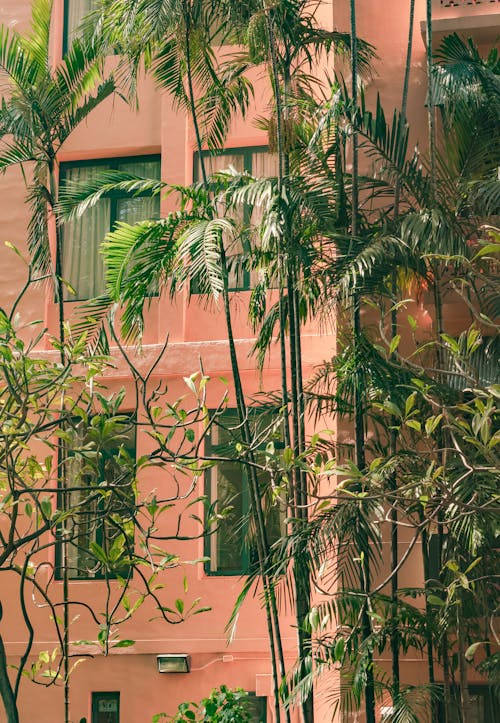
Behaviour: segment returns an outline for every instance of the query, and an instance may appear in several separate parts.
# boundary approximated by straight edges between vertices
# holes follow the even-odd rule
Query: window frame
[[[193,155],[193,183],[197,183],[201,181],[198,171],[198,165],[200,158],[215,158],[233,155],[241,155],[243,158],[243,171],[252,175],[253,163],[253,155],[256,153],[270,153],[268,145],[264,145],[244,146],[225,148],[220,151],[214,152],[209,150],[195,151]],[[251,272],[247,269],[242,269],[241,275],[243,280],[242,286],[230,287],[229,292],[252,291],[251,278]],[[245,207],[243,213],[243,222],[245,225],[250,223],[250,211],[248,207]],[[201,292],[197,291],[196,285],[191,284],[191,293],[199,296]],[[249,246],[249,242],[247,238],[243,238],[242,245],[244,250]]]
[[[204,534],[204,556],[208,559],[204,564],[205,575],[212,577],[235,577],[249,574],[252,563],[252,556],[250,547],[245,545],[241,551],[240,557],[241,563],[240,567],[232,569],[212,569],[212,552],[213,540],[215,540],[215,553],[217,553],[217,530]],[[248,523],[246,518],[250,509],[250,503],[249,486],[246,467],[241,461],[241,483],[242,517],[244,521],[242,525],[242,539],[244,542],[248,529]],[[217,465],[206,469],[204,473],[204,492],[211,505],[218,500],[217,496],[213,498],[212,491],[213,471]],[[212,435],[208,434],[205,439],[205,457],[210,458],[213,452],[224,445],[212,443]],[[222,413],[222,417],[227,416],[229,420],[227,427],[234,423],[239,425],[236,408],[228,408]],[[254,407],[248,410],[250,418],[256,418],[259,414],[259,409]],[[273,441],[276,449],[284,448],[284,442]],[[266,414],[266,408],[262,407],[262,413]],[[212,415],[216,410],[209,410]],[[264,446],[257,449],[265,449]]]
[[[98,723],[98,705],[100,700],[117,700],[117,712],[116,723],[120,723],[120,691],[110,691],[112,692],[104,691],[92,691],[91,696],[91,723]]]
[[[67,170],[89,167],[108,166],[108,171],[120,171],[120,166],[128,163],[139,162],[158,162],[161,178],[161,153],[156,153],[152,154],[146,154],[123,156],[101,157],[103,158],[64,161],[59,164],[59,188],[67,181]],[[110,199],[110,217],[109,228],[106,233],[113,231],[117,222],[117,201],[130,198],[149,198],[153,197],[151,193],[145,192],[130,194],[117,191],[103,194],[102,199]],[[67,297],[64,294],[64,303],[86,302],[95,297],[82,297],[77,294]],[[63,264],[65,242],[64,233],[65,224],[62,225],[61,268]],[[158,293],[150,295],[154,297],[158,296]]]
[[[107,573],[101,564],[95,574],[74,576],[69,573],[68,578],[71,583],[79,582],[114,580],[118,579],[119,573]],[[63,547],[65,543],[62,538],[60,526],[56,533],[55,558],[55,566],[54,577],[58,582],[64,578],[63,571]],[[134,412],[123,411],[111,416],[128,416],[133,427],[133,455],[137,461],[137,435],[136,416]],[[62,449],[64,443],[61,439],[58,446],[58,464],[61,474],[65,474],[64,466],[72,455],[68,452],[64,460]],[[64,506],[64,495],[71,491],[71,487],[63,488],[59,482],[57,496],[57,508],[63,510]],[[104,522],[95,530],[95,540],[102,548],[102,543],[104,539]],[[89,423],[93,416],[99,416],[95,414],[89,417]],[[79,546],[73,543],[79,551]],[[133,537],[131,541],[133,544]]]
[[[72,0],[64,0],[63,11],[63,29],[62,46],[62,50],[63,58],[67,52],[70,46],[70,38],[69,15],[69,5]]]

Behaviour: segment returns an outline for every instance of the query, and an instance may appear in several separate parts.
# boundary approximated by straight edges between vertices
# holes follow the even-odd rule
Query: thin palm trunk
[[[48,169],[50,188],[51,210],[55,217],[55,278],[58,307],[58,320],[61,364],[64,365],[66,361],[65,342],[65,327],[64,292],[62,273],[62,230],[54,209],[57,201],[57,186],[55,154],[52,154]],[[64,703],[64,723],[70,723],[70,696],[69,663],[70,627],[69,610],[69,568],[68,545],[65,540],[62,545],[63,607],[63,638],[62,642]],[[61,491],[63,510],[68,508],[66,476],[63,469],[61,477]]]
[[[260,575],[263,583],[267,623],[273,675],[274,700],[276,721],[280,721],[280,705],[279,678],[284,679],[285,673],[284,658],[281,640],[277,607],[273,584],[269,579],[266,569],[269,548],[261,504],[259,483],[255,471],[255,462],[253,454],[248,453],[248,471],[251,506],[251,512],[256,524],[257,555]],[[232,329],[232,323],[229,297],[227,265],[224,246],[221,242],[220,248],[223,283],[223,300],[231,363],[238,415],[244,443],[250,448],[252,442],[243,390],[239,373],[239,368]],[[289,723],[289,715],[287,711],[285,720]]]
[[[355,364],[357,378],[355,383],[354,402],[355,450],[357,468],[362,472],[366,466],[365,451],[363,388],[362,390],[359,377],[360,360],[359,355],[359,342],[361,331],[360,300],[359,295],[356,291],[353,296],[353,325]],[[365,597],[361,620],[362,630],[362,636],[365,642],[371,637],[371,624],[368,612],[368,599],[371,587],[371,579],[369,545],[368,539],[364,536],[361,542],[361,549],[362,557],[360,577],[361,588]],[[358,226],[359,192],[358,139],[354,122],[352,137],[352,184],[351,235],[353,249],[357,242]],[[350,0],[352,96],[353,113],[357,112],[358,95],[357,46],[356,0]],[[375,700],[373,658],[373,653],[367,652],[367,661],[365,699],[365,713],[367,723],[375,723]]]
[[[398,513],[395,496],[391,503],[391,567],[392,571],[391,586],[391,634],[392,698],[394,707],[396,707],[400,692],[400,663],[399,659],[400,645],[398,602],[399,577],[398,572]],[[413,33],[415,0],[410,0],[408,41],[403,86],[400,120],[400,128],[402,132],[405,128],[407,116],[407,105],[413,43]],[[393,270],[391,279],[392,293],[391,325],[391,336],[393,340],[398,334],[397,316],[398,314],[396,305],[398,298],[397,272]],[[398,174],[395,185],[394,206],[394,218],[397,224],[399,214],[401,179]],[[396,420],[394,420],[390,434],[390,453],[393,457],[397,451],[397,443]],[[396,474],[391,481],[391,490],[396,494],[398,485]],[[396,355],[394,351],[393,356],[394,362]]]
[[[425,604],[426,618],[425,632],[427,652],[427,663],[429,684],[431,688],[431,717],[432,723],[440,723],[440,715],[438,702],[436,698],[435,689],[434,658],[433,629],[433,619],[434,617],[432,607],[428,600],[428,595],[426,594]],[[430,574],[429,551],[429,536],[425,527],[422,532],[422,552],[423,566],[426,591],[429,586]]]
[[[434,96],[435,86],[433,74],[432,45],[433,34],[432,17],[432,0],[426,0],[426,65],[428,84],[428,119],[430,178],[431,207],[435,206],[437,198],[436,193],[436,132],[435,101]],[[443,330],[443,323],[441,289],[441,278],[440,261],[432,261],[434,301],[436,320],[437,344],[437,363],[440,374],[444,366],[444,358],[441,343]],[[450,672],[449,654],[447,636],[443,636],[440,648],[443,665],[444,682],[445,722],[449,718],[451,707]],[[441,521],[441,515],[438,519],[439,527],[439,553],[440,569],[442,569],[443,555],[443,531]],[[438,433],[438,465],[443,463],[442,452],[444,439]],[[434,706],[433,715],[437,717],[438,713]],[[469,695],[465,692],[465,696]]]
[[[463,723],[467,723],[472,719],[471,712],[470,697],[468,691],[468,664],[466,658],[466,631],[462,600],[464,595],[460,595],[460,604],[456,604],[457,628],[458,658],[460,689],[461,716]]]
[[[287,429],[288,441],[292,443],[295,458],[298,459],[305,446],[300,328],[296,270],[292,256],[290,220],[288,217],[285,221],[285,232],[278,242],[280,277],[283,266],[285,271],[288,306],[288,325],[290,372],[291,426],[289,414],[285,422]],[[280,199],[290,171],[289,151],[284,148],[283,120],[288,120],[288,96],[290,81],[290,58],[285,59],[283,71],[284,94],[282,99],[273,17],[270,9],[266,15],[269,38],[269,48],[276,116],[278,163],[278,191]],[[305,661],[311,642],[311,635],[305,631],[304,621],[310,608],[310,589],[309,570],[300,552],[294,556],[293,567],[298,656],[300,661]],[[293,471],[293,491],[290,497],[294,522],[294,532],[298,532],[303,521],[307,519],[307,494],[305,474],[296,466]],[[303,723],[312,723],[314,716],[313,690],[301,701],[301,711]],[[282,349],[281,360],[282,387],[286,392],[286,396],[283,400],[283,406],[288,407],[286,353]],[[286,332],[284,315],[280,314],[280,341],[284,342]],[[280,304],[283,304],[283,286],[280,282]]]
[[[285,668],[278,613],[274,587],[267,574],[266,565],[269,549],[260,495],[260,488],[253,453],[249,452],[247,466],[252,515],[256,525],[257,551],[259,570],[264,590],[265,607],[272,666],[275,713],[276,722],[280,720],[280,681],[285,677]],[[241,380],[233,333],[229,291],[227,262],[222,238],[219,246],[223,284],[223,301],[233,380],[239,421],[244,443],[251,449],[252,442],[245,400]],[[209,191],[209,186],[203,156],[203,149],[197,113],[191,66],[190,33],[191,31],[188,8],[185,12],[186,28],[185,38],[186,46],[186,70],[190,108],[201,165],[202,177],[205,188]],[[286,719],[289,723],[289,716],[287,712]]]

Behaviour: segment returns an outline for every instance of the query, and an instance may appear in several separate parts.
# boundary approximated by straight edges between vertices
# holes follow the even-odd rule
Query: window
[[[471,352],[467,352],[468,337],[465,333],[455,340],[450,339],[450,343],[456,342],[454,351],[449,346],[444,349],[445,366],[455,373],[447,375],[447,383],[453,390],[460,391],[478,384],[482,387],[500,383],[500,340],[496,337],[485,336],[479,339],[478,345]]]
[[[120,692],[99,692],[97,693],[92,693],[92,714],[91,723],[119,723],[120,717]]]
[[[267,717],[267,698],[263,696],[257,696],[253,693],[249,693],[248,696],[249,709],[251,716],[251,723],[266,723]]]
[[[470,700],[470,717],[467,718],[467,723],[492,723],[497,719],[494,714],[494,696],[491,689],[487,686],[483,685],[473,685],[468,687]],[[450,723],[460,723],[462,719],[460,701],[460,691],[458,687],[453,687],[451,691],[452,703],[451,709]],[[445,720],[444,709],[441,712],[440,720]],[[440,707],[443,708],[442,702]]]
[[[207,535],[205,555],[211,559],[205,567],[208,574],[237,575],[248,573],[256,559],[255,548],[251,543],[252,533],[249,524],[250,501],[247,471],[241,461],[221,461],[206,473],[206,493],[211,503],[214,503],[219,511],[230,510],[217,524],[217,530]],[[212,429],[206,443],[206,456],[234,458],[237,456],[237,446],[241,440],[236,410],[226,410],[219,418],[217,423]],[[271,503],[271,476],[269,471],[259,471],[259,478],[269,543],[271,544],[281,536],[284,520],[284,511],[279,505]],[[264,449],[269,439],[268,431],[272,425],[271,415],[263,413],[253,413],[250,417],[253,438],[261,436],[265,440],[262,445]],[[280,434],[273,430],[270,435],[276,447],[282,446]],[[264,461],[263,451],[256,455],[257,461]]]
[[[100,250],[101,244],[105,236],[114,226],[117,221],[133,224],[139,221],[159,218],[160,198],[148,194],[133,196],[118,192],[102,198],[96,205],[89,209],[80,217],[64,225],[63,230],[62,274],[64,279],[76,291],[74,295],[65,290],[65,299],[75,301],[93,298],[103,293],[105,289],[104,263]],[[114,170],[150,179],[160,179],[160,156],[146,156],[85,162],[73,162],[61,164],[61,182],[80,182],[89,181],[99,172]]]
[[[232,167],[239,172],[247,172],[256,177],[273,177],[277,175],[277,156],[270,153],[266,146],[227,149],[215,155],[207,151],[202,154],[206,169],[208,175]],[[249,290],[255,285],[257,278],[257,272],[242,268],[239,264],[234,263],[240,255],[249,249],[249,237],[237,241],[233,248],[228,249],[228,259],[230,263],[229,284],[229,289],[233,291]],[[255,208],[250,216],[249,208],[244,211],[242,221],[246,226],[250,221],[253,225],[258,223],[260,215],[259,209]],[[200,154],[196,152],[194,160],[194,172],[193,177],[195,182],[199,181],[202,177]]]
[[[96,415],[86,422],[80,421],[70,428],[63,431],[60,449],[60,467],[64,476],[65,489],[60,491],[59,508],[69,512],[63,524],[67,543],[61,542],[57,550],[57,578],[61,577],[63,558],[63,544],[67,544],[66,556],[69,579],[96,579],[127,574],[128,568],[126,561],[129,547],[133,542],[133,527],[134,493],[132,484],[136,453],[135,426],[130,415],[110,418],[103,415]],[[102,558],[103,554],[112,560],[112,569],[106,571]]]
[[[63,52],[67,51],[76,33],[84,18],[93,10],[97,7],[97,0],[65,0],[64,15],[64,25]]]

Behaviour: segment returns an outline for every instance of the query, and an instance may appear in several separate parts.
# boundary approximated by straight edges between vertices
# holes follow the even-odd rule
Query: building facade
[[[221,534],[207,542],[202,539],[186,542],[180,553],[184,559],[199,559],[209,552],[211,564],[168,571],[165,594],[175,598],[187,574],[189,596],[212,609],[177,625],[168,625],[144,605],[120,631],[120,636],[135,641],[131,647],[113,650],[106,658],[89,646],[80,651],[94,654],[75,669],[71,679],[70,712],[73,723],[145,723],[162,710],[172,715],[180,702],[201,699],[219,684],[241,687],[255,695],[255,721],[273,721],[271,675],[265,621],[258,596],[250,596],[243,605],[231,643],[225,628],[241,586],[246,562],[232,549],[225,550]],[[158,92],[150,78],[140,80],[138,112],[117,98],[109,98],[71,135],[60,153],[61,177],[71,180],[87,179],[98,169],[114,169],[160,178],[170,184],[190,184],[199,173],[192,128],[167,94]],[[153,297],[146,314],[142,353],[135,361],[145,371],[169,334],[169,349],[153,374],[168,383],[174,398],[184,393],[183,377],[197,371],[201,355],[205,373],[212,378],[230,377],[229,350],[221,322],[221,310],[194,297],[189,301],[185,290],[172,299]],[[67,230],[65,239],[73,239],[71,250],[65,248],[62,271],[77,293],[64,301],[70,319],[77,300],[85,300],[103,290],[102,268],[98,252],[100,240],[117,220],[132,221],[171,210],[173,200],[134,199],[115,197]],[[407,41],[408,3],[401,0],[357,0],[359,35],[374,45],[379,56],[374,74],[367,87],[368,104],[380,93],[385,108],[399,107]],[[246,120],[235,119],[226,142],[226,152],[214,161],[216,167],[232,166],[260,174],[273,173],[273,158],[267,149],[267,135],[255,127],[255,118],[265,114],[268,99],[265,80],[255,76],[255,102]],[[272,350],[261,377],[251,353],[254,337],[246,319],[252,281],[249,274],[232,278],[234,328],[244,387],[249,395],[281,386],[278,351]],[[435,35],[457,30],[487,45],[499,35],[500,21],[499,0],[476,2],[435,0]],[[425,45],[421,26],[425,17],[425,0],[416,0],[415,35],[408,114],[413,142],[426,144],[426,98]],[[27,214],[20,171],[9,170],[2,180],[0,211],[3,238],[22,248],[25,243]],[[43,688],[25,680],[21,686],[20,706],[22,723],[54,723],[63,719],[63,694],[61,686]],[[54,0],[51,50],[54,63],[60,58],[72,28],[90,5],[90,0]],[[336,334],[311,324],[303,330],[304,378],[311,377],[316,366],[335,352]],[[21,303],[23,321],[42,317],[50,332],[57,333],[58,311],[52,296],[40,285]],[[3,306],[8,308],[24,280],[24,269],[15,255],[3,249],[0,276]],[[13,601],[4,606],[3,626],[7,655],[19,656],[26,633]],[[321,2],[316,13],[326,28],[349,29],[349,2]],[[22,30],[29,25],[30,1],[4,0],[0,9],[0,22]],[[104,580],[75,575],[70,584],[79,587],[79,596],[90,603],[103,594]],[[190,672],[178,673],[158,672],[158,656],[189,656]],[[426,680],[425,660],[408,656],[402,663],[403,677],[414,682]],[[296,638],[292,618],[285,613],[284,640],[286,663],[292,666],[296,653]],[[119,361],[106,379],[111,388],[132,387],[127,367]],[[327,684],[320,686],[316,697],[317,721],[331,721]],[[210,387],[208,406],[216,406],[224,386],[216,382]],[[35,641],[34,652],[57,647],[55,640],[45,640],[43,633]],[[86,623],[75,622],[80,638],[93,635]],[[410,578],[422,572],[409,567],[402,573]],[[144,442],[137,438],[135,453],[141,455]],[[153,474],[144,482],[154,488],[158,483]],[[214,437],[212,445],[223,443]]]

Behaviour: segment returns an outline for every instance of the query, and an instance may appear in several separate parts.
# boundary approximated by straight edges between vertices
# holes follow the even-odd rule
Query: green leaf
[[[426,434],[430,436],[436,429],[440,423],[443,417],[443,414],[440,414],[429,417],[426,421],[425,424],[425,428]]]
[[[191,391],[195,394],[197,393],[196,387],[194,381],[195,377],[196,379],[196,374],[195,374],[188,377],[184,377],[183,379],[185,383]]]
[[[124,648],[133,646],[136,642],[133,640],[128,639],[124,639],[112,645],[113,648]]]
[[[105,552],[101,546],[97,542],[91,541],[89,545],[89,549],[96,558],[98,560],[105,565],[109,562]]]
[[[446,604],[445,603],[442,599],[435,595],[431,595],[433,594],[427,596],[427,601],[428,599],[429,604],[438,606],[442,607]]]
[[[467,661],[471,662],[473,659],[476,652],[481,646],[485,644],[485,642],[483,641],[479,641],[470,645],[467,649],[465,653],[465,657]]]
[[[401,340],[401,335],[397,334],[392,339],[389,346],[389,353],[392,355],[398,348],[399,344]]]
[[[421,431],[421,424],[418,420],[412,419],[408,420],[406,420],[405,425],[419,432]]]
[[[337,662],[342,662],[344,654],[345,646],[345,642],[344,638],[339,638],[336,643],[335,645],[334,652],[334,660]]]

